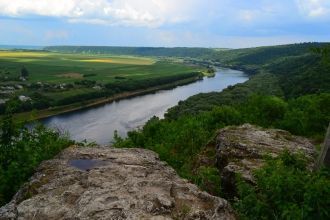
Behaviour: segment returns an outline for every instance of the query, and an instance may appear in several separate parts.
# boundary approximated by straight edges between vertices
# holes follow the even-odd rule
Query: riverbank
[[[141,127],[154,116],[162,119],[167,110],[190,97],[200,93],[206,93],[216,91],[221,91],[231,85],[244,82],[248,79],[242,72],[222,68],[217,71],[216,76],[212,78],[205,77],[201,80],[182,86],[178,86],[172,89],[167,89],[143,95],[137,95],[132,98],[127,98],[120,101],[113,102],[66,114],[58,115],[41,120],[45,126],[68,132],[73,140],[80,141],[87,139],[88,141],[95,142],[100,145],[106,145],[113,140],[113,135],[115,131],[122,137],[126,136],[128,132]]]
[[[170,83],[153,87],[146,89],[129,92],[122,93],[109,97],[94,99],[86,101],[75,103],[68,105],[55,107],[42,110],[35,110],[28,112],[19,113],[14,115],[15,120],[19,122],[28,122],[43,119],[54,116],[75,111],[97,106],[127,98],[129,98],[146,94],[155,92],[161,90],[169,89],[188,84],[195,82],[202,79],[201,77],[193,77],[189,78]]]
[[[201,73],[205,76],[209,78],[215,77],[216,73],[216,71],[209,72],[207,71],[201,71]]]

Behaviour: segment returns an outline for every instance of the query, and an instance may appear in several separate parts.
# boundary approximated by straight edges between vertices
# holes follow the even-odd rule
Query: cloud
[[[56,44],[121,45],[144,46],[148,45],[159,46],[205,46],[238,47],[266,44],[272,42],[279,43],[299,41],[315,41],[329,39],[330,11],[330,0],[196,0],[0,0],[0,42],[24,44]]]
[[[78,22],[96,24],[100,24],[136,26],[140,26],[157,27],[165,24],[174,23],[181,23],[189,20],[193,18],[191,11],[199,8],[195,7],[204,3],[200,0],[118,0],[55,0],[0,0],[0,15],[12,17],[22,17],[24,18],[38,16],[43,16],[60,18],[64,18],[71,22]]]
[[[330,18],[330,1],[328,0],[296,0],[296,2],[301,13],[310,18]]]

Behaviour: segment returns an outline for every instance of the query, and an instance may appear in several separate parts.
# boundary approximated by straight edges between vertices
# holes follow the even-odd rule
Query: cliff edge
[[[236,178],[237,174],[241,175],[242,179],[254,185],[255,181],[253,175],[253,171],[264,166],[266,156],[274,158],[280,155],[283,151],[287,151],[291,153],[301,153],[306,157],[310,170],[314,166],[315,158],[317,154],[314,145],[306,138],[293,135],[286,131],[278,129],[268,129],[249,124],[245,124],[240,126],[229,126],[218,131],[214,141],[216,150],[216,165],[221,175],[222,187],[225,194],[230,197],[236,196]]]
[[[0,219],[119,219],[231,219],[235,218],[232,209],[226,200],[212,196],[200,190],[194,185],[179,177],[172,168],[160,160],[154,152],[142,149],[118,149],[107,147],[101,147],[89,148],[73,146],[65,150],[54,159],[43,162],[28,183],[25,184],[9,203],[0,209]]]

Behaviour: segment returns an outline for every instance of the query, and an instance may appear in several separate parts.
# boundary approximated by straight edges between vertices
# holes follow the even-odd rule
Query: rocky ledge
[[[107,147],[86,148],[74,146],[65,150],[53,160],[46,161],[41,164],[34,175],[13,198],[11,202],[0,209],[0,219],[119,219],[235,219],[233,212],[226,200],[212,196],[200,190],[194,185],[179,177],[174,170],[165,163],[160,161],[157,155],[149,150],[137,149],[118,149]]]
[[[216,148],[216,163],[221,175],[222,187],[227,196],[235,196],[235,179],[236,174],[240,174],[243,179],[249,183],[254,184],[254,179],[251,171],[261,167],[264,164],[266,155],[273,157],[277,157],[282,151],[287,150],[293,153],[301,152],[308,158],[310,167],[313,166],[316,153],[314,146],[308,139],[301,137],[295,136],[286,131],[277,129],[266,129],[256,126],[248,124],[245,124],[241,126],[230,126],[223,129],[219,130],[214,141]]]

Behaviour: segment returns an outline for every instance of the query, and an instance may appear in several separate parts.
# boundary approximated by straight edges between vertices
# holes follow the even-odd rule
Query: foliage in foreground
[[[192,164],[195,157],[213,136],[216,130],[228,125],[237,125],[245,123],[249,123],[267,127],[281,128],[289,131],[294,134],[319,138],[322,139],[330,120],[330,94],[304,96],[287,101],[274,96],[262,96],[258,95],[252,96],[244,103],[235,105],[215,107],[212,111],[198,113],[200,114],[182,116],[176,119],[165,119],[161,120],[155,117],[148,121],[142,130],[129,132],[127,139],[116,138],[115,145],[119,147],[139,147],[151,149],[159,154],[161,159],[166,161],[173,167],[183,176],[189,178],[195,178],[196,173],[192,173]]]
[[[41,126],[36,127],[32,130],[28,130],[27,128],[17,128],[13,123],[10,115],[5,117],[1,125],[0,153],[0,206],[1,206],[8,202],[21,186],[33,173],[35,168],[44,160],[50,159],[72,143],[67,137],[63,137],[57,132],[45,128]]]
[[[317,172],[312,172],[306,168],[306,162],[301,154],[296,155],[285,152],[276,159],[269,159],[264,167],[255,172],[256,185],[252,186],[239,179],[238,187],[239,199],[235,202],[234,206],[242,219],[330,219],[330,214],[329,210],[330,204],[330,171],[325,169]]]

